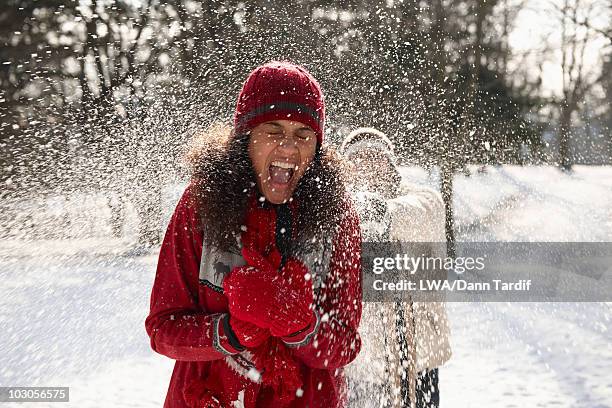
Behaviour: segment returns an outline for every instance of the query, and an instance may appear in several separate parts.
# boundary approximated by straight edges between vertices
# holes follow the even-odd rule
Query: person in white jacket
[[[389,302],[364,304],[362,331],[363,346],[361,354],[348,370],[349,379],[370,385],[362,387],[362,392],[378,392],[378,396],[371,396],[370,400],[376,399],[376,406],[399,407],[438,407],[440,398],[438,368],[451,358],[450,331],[446,312],[443,302]],[[364,240],[381,241],[417,242],[428,243],[428,256],[445,258],[446,254],[444,223],[444,207],[440,194],[433,189],[403,181],[398,170],[393,144],[383,133],[373,128],[359,128],[351,133],[342,143],[340,151],[354,166],[355,182],[353,193],[360,218]],[[406,247],[403,252],[410,253],[410,248]]]

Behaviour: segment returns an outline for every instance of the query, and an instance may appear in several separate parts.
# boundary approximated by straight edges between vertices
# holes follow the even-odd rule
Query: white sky
[[[544,60],[543,67],[543,90],[548,94],[558,94],[562,88],[561,55],[560,49],[561,37],[560,13],[554,9],[555,5],[560,7],[565,0],[525,0],[523,8],[518,15],[515,28],[509,39],[511,49],[516,53],[522,53],[526,51],[533,51],[529,59],[524,62],[529,70],[533,70],[533,76],[538,74],[537,68],[538,62]],[[592,25],[601,29],[609,28],[612,9],[608,0],[581,0],[580,18],[584,18],[587,11],[591,5],[595,7],[588,16]],[[585,71],[594,76],[601,72],[601,56],[606,47],[610,47],[610,42],[601,35],[597,35],[597,38],[590,40],[585,52]],[[578,35],[584,35],[584,28],[579,28]],[[547,48],[553,51],[546,53],[541,52]],[[572,4],[578,0],[571,0]],[[516,63],[520,59],[514,59]]]

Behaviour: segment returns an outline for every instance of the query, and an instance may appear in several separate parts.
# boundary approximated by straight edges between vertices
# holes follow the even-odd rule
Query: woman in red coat
[[[346,191],[340,160],[323,144],[325,109],[319,83],[303,68],[288,62],[272,62],[256,68],[246,80],[237,101],[233,128],[226,140],[207,141],[189,155],[194,174],[173,214],[162,245],[145,326],[155,351],[176,360],[164,408],[198,407],[341,407],[346,405],[346,386],[341,368],[356,358],[362,344],[357,331],[361,315],[360,236],[358,220]]]

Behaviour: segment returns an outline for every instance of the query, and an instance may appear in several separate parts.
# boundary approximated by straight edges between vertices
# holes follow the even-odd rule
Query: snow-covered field
[[[52,407],[161,407],[174,362],[151,351],[144,327],[157,253],[135,251],[129,235],[124,240],[111,238],[109,233],[101,233],[92,238],[26,242],[15,240],[0,240],[0,356],[0,386],[70,386],[70,403],[47,404]],[[440,371],[442,407],[612,407],[612,304],[608,303],[483,303],[453,303],[447,306],[452,326],[453,359]],[[562,174],[553,167],[489,167],[485,173],[474,172],[470,177],[458,175],[456,179],[455,211],[459,240],[578,241],[612,241],[612,167],[578,167],[572,175]],[[418,169],[403,168],[404,177],[429,184],[435,178]],[[1,406],[44,407],[43,403],[5,404]],[[168,201],[168,212],[172,210],[174,195]]]

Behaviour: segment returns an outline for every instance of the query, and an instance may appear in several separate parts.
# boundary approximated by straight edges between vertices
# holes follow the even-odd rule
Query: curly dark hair
[[[255,175],[248,152],[249,134],[236,134],[230,126],[216,124],[206,131],[196,135],[186,156],[195,190],[195,197],[205,242],[225,252],[236,246],[236,239],[245,220],[248,198],[257,187]],[[312,241],[315,237],[322,237],[334,231],[344,213],[348,176],[346,164],[333,149],[318,144],[313,160],[299,182],[292,196],[297,200],[299,211],[295,227],[298,242]]]

